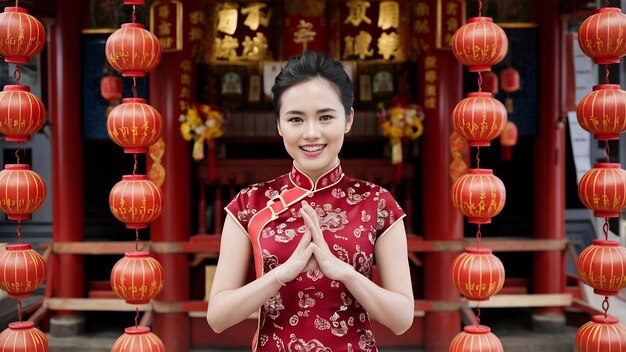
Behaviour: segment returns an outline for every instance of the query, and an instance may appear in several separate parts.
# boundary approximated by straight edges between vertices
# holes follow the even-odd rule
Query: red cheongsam
[[[301,201],[297,201],[264,226],[257,235],[249,233],[248,227],[254,215],[285,190],[297,187],[303,190],[303,197],[316,211],[324,237],[330,249],[337,257],[351,265],[364,276],[370,277],[375,243],[394,224],[406,216],[390,193],[380,186],[343,175],[340,164],[320,177],[315,184],[303,173],[294,166],[291,172],[270,181],[256,184],[242,190],[225,209],[243,228],[252,240],[257,267],[263,275],[280,265],[288,259],[298,244],[305,229],[304,222],[300,214]],[[252,349],[259,352],[275,351],[286,352],[306,351],[310,352],[377,351],[367,312],[352,296],[343,283],[328,278],[318,269],[302,273],[284,286],[261,307],[258,329]]]

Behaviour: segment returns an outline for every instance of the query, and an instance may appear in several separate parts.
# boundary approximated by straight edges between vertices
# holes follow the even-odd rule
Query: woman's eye
[[[303,118],[297,117],[292,117],[288,119],[288,122],[292,122],[296,123],[304,121],[301,119]]]
[[[320,120],[323,121],[331,120],[334,117],[330,115],[324,115],[320,117]]]

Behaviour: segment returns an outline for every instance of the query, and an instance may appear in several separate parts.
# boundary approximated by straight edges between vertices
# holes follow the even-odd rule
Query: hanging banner
[[[436,47],[439,49],[451,50],[452,38],[457,29],[463,25],[466,14],[465,1],[461,0],[437,0],[437,16],[436,39]]]
[[[161,1],[153,3],[150,8],[150,25],[151,31],[158,39],[163,52],[174,52],[182,50],[182,37],[183,33],[182,26],[182,15],[183,11],[181,1],[171,0],[169,1]]]

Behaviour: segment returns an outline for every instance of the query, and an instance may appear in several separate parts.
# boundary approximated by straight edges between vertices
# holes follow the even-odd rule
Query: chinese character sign
[[[465,1],[461,0],[438,0],[437,5],[437,21],[436,44],[437,48],[451,50],[452,38],[457,29],[464,24],[465,14]]]
[[[182,37],[183,33],[182,26],[183,25],[182,14],[183,9],[180,1],[172,0],[174,1],[164,1],[152,4],[150,8],[151,32],[157,37],[163,52],[173,52],[182,50]]]

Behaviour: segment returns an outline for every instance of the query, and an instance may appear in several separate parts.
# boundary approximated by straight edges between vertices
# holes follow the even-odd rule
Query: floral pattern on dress
[[[228,213],[236,216],[243,227],[247,228],[251,216],[266,206],[269,197],[295,186],[311,192],[303,197],[316,211],[323,235],[332,253],[337,257],[355,268],[358,272],[370,278],[374,256],[375,240],[405,214],[387,191],[377,185],[345,176],[339,165],[314,182],[294,167],[291,172],[268,182],[254,185],[239,193],[227,207]],[[262,306],[259,318],[259,329],[255,352],[300,352],[377,351],[367,313],[351,294],[343,283],[329,278],[318,268],[301,273],[283,287]],[[262,252],[254,257],[263,259],[263,273],[269,272],[288,260],[303,236],[305,229],[303,219],[300,213],[301,203],[297,201],[275,219],[268,222],[257,236],[250,239],[256,242],[253,248]]]

